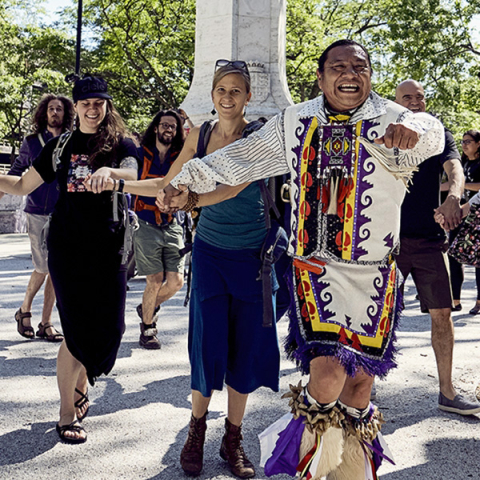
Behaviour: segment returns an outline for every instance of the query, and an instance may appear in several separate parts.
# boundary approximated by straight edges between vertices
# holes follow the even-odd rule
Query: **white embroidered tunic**
[[[406,190],[401,173],[444,150],[444,131],[440,121],[425,113],[413,113],[401,106],[385,99],[372,92],[363,105],[342,122],[332,122],[325,110],[323,97],[294,106],[272,119],[259,131],[206,157],[189,161],[172,182],[173,186],[184,184],[194,191],[202,193],[214,190],[217,183],[234,185],[288,173],[291,177],[291,199],[292,207],[289,252],[294,258],[292,285],[295,295],[287,351],[307,373],[309,361],[317,355],[333,355],[339,358],[349,374],[354,374],[360,366],[373,374],[382,375],[394,365],[392,340],[400,303],[397,293],[398,280],[392,254],[399,241],[400,209]],[[383,136],[390,123],[399,123],[420,133],[420,139],[414,149],[403,151],[373,144],[374,139]]]

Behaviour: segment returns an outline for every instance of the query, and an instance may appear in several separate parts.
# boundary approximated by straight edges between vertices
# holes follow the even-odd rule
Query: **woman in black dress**
[[[480,190],[480,131],[476,130],[470,130],[465,132],[461,143],[462,147],[462,161],[465,177],[465,187],[462,204],[468,203],[471,198]],[[462,286],[464,279],[464,267],[454,257],[449,256],[452,290],[454,302],[454,311],[460,311],[462,308],[460,299]],[[480,314],[480,268],[476,268],[475,273],[477,293],[477,299],[476,303],[469,313],[475,315]],[[458,228],[450,232],[450,244],[458,234]]]
[[[114,195],[110,192],[99,193],[109,179],[113,179],[117,190],[121,191],[124,179],[137,179],[137,155],[134,143],[125,137],[126,131],[123,121],[114,108],[104,79],[87,76],[76,82],[73,91],[77,127],[71,134],[53,139],[47,143],[31,169],[22,177],[0,176],[0,191],[21,195],[28,194],[44,182],[51,183],[56,177],[60,191],[59,199],[51,218],[47,241],[49,269],[57,297],[57,303],[65,339],[60,348],[57,361],[57,379],[61,398],[60,419],[56,428],[61,439],[68,443],[82,443],[86,441],[86,432],[79,423],[88,413],[87,383],[93,384],[99,375],[109,373],[113,367],[125,327],[124,318],[126,291],[126,266],[123,259],[125,224],[114,215]],[[87,179],[92,191],[88,192],[84,184]]]

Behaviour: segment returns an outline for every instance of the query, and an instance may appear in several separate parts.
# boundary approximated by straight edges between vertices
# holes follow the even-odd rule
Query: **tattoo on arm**
[[[119,168],[129,168],[133,169],[138,170],[138,165],[137,160],[133,157],[130,156],[125,158],[120,162],[120,164]]]

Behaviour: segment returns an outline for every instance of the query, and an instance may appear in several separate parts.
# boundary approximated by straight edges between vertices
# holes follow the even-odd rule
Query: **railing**
[[[0,164],[0,174],[7,174],[11,167],[11,165],[9,164]]]

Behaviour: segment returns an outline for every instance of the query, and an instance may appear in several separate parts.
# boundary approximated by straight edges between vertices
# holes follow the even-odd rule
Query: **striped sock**
[[[363,409],[354,407],[348,406],[339,400],[337,401],[339,408],[345,412],[352,417],[357,419],[361,419],[365,418],[368,414],[370,410],[370,405]]]
[[[310,404],[312,405],[314,404],[319,408],[320,412],[325,413],[330,412],[337,403],[337,401],[334,401],[330,403],[326,404],[319,403],[315,398],[311,396],[308,390],[308,385],[304,388],[304,392],[305,396]]]

